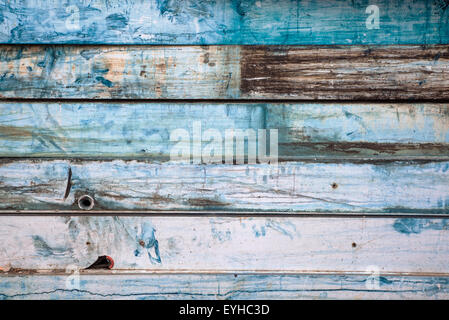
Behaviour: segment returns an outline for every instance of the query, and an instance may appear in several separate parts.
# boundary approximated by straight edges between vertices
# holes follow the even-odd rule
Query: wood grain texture
[[[293,99],[316,100],[409,100],[413,99],[442,100],[449,98],[449,49],[448,45],[424,46],[373,46],[308,47],[200,46],[177,46],[159,47],[137,46],[122,47],[112,46],[35,46],[27,47],[2,45],[0,49],[0,98],[20,98],[131,99]]]
[[[263,47],[249,46],[242,48],[241,57],[241,94],[245,97],[260,98],[331,99],[374,99],[378,100],[407,99],[447,99],[449,90],[449,47],[444,46],[426,47],[398,46],[388,46],[366,47],[354,46],[334,48],[330,47]]]
[[[447,0],[426,1],[378,0],[379,26],[369,26],[369,0],[316,2],[311,0],[174,1],[158,0],[99,1],[95,0],[0,0],[0,100],[24,99],[0,103],[0,299],[118,299],[175,299],[372,298],[449,298],[449,218],[449,112],[446,104],[436,102],[449,100],[449,4]],[[170,132],[181,127],[192,134],[195,120],[204,130],[215,129],[223,136],[226,129],[279,129],[279,164],[192,164],[170,161]],[[67,271],[86,268],[102,254],[114,257],[114,271],[81,272],[80,289],[67,288]],[[92,212],[82,211],[77,201],[86,194],[96,201]],[[380,271],[378,288],[366,287],[373,269]],[[168,99],[212,100],[216,103],[163,103]],[[319,100],[372,101],[364,103],[319,103]],[[274,103],[288,99],[316,101],[312,103]],[[220,100],[246,100],[251,103],[220,103]],[[98,103],[81,101],[103,99]]]
[[[140,46],[126,47],[70,46],[0,46],[0,96],[6,98],[66,98],[163,99],[181,99],[185,98],[202,99],[237,98],[239,93],[239,47],[208,47],[188,46],[150,47]]]
[[[248,211],[261,212],[265,211],[286,212],[311,211],[341,213],[355,212],[390,213],[449,213],[449,162],[422,162],[348,163],[290,162],[277,164],[209,165],[183,164],[178,162],[152,163],[144,161],[26,160],[3,160],[0,166],[0,208],[6,210],[78,210],[77,201],[81,195],[87,194],[94,198],[96,204],[93,210],[183,210],[192,211],[223,210],[231,212]]]
[[[0,234],[2,241],[0,248],[0,266],[4,272],[22,270],[29,272],[64,270],[68,268],[84,269],[101,255],[107,255],[114,259],[114,270],[132,270],[141,272],[206,273],[240,272],[271,273],[327,273],[332,274],[358,273],[365,274],[376,267],[380,274],[407,275],[449,275],[449,244],[447,240],[449,219],[381,218],[298,218],[290,217],[278,218],[228,217],[128,217],[106,216],[1,216],[0,221]]]
[[[19,0],[1,0],[0,5],[0,43],[56,43],[113,44],[299,44],[421,44],[449,43],[449,35],[447,1],[442,0],[432,1],[378,0],[374,3],[379,9],[379,26],[374,25],[369,18],[373,12],[367,7],[374,4],[367,0],[322,1],[304,0],[300,1],[282,0],[197,1],[137,0],[123,1],[117,0],[107,1],[83,0],[53,1],[43,0],[25,1]]]
[[[356,159],[371,158],[378,159],[443,158],[449,156],[449,121],[448,106],[444,104],[322,104],[314,103],[304,104],[224,104],[126,103],[1,103],[0,108],[0,136],[2,140],[0,147],[0,157],[101,157],[144,158],[149,160],[166,161],[170,160],[170,152],[178,142],[170,140],[170,133],[179,128],[188,130],[190,138],[187,143],[198,143],[192,131],[195,122],[200,122],[203,135],[209,129],[217,129],[224,140],[226,130],[231,129],[274,129],[278,130],[279,160],[292,160],[313,158],[336,159]],[[191,149],[193,157],[201,156],[201,150]],[[205,137],[202,142],[206,144],[211,140]]]
[[[200,122],[203,135],[209,128],[218,130],[223,140],[227,129],[251,129],[255,132],[260,129],[278,129],[278,154],[280,160],[317,159],[421,159],[449,158],[449,107],[445,104],[397,104],[305,103],[283,104],[252,103],[248,104],[178,103],[0,103],[0,157],[51,157],[142,158],[154,161],[168,161],[172,150],[178,142],[169,140],[171,133],[180,128],[188,131],[190,140],[184,141],[191,144],[200,142],[193,133],[194,122]],[[210,139],[204,136],[202,149],[192,148],[191,152],[194,157],[200,156]]]
[[[79,288],[75,288],[69,281],[68,275],[44,275],[0,276],[0,299],[134,299],[187,299],[206,299],[231,300],[238,299],[335,299],[449,299],[448,277],[398,276],[380,276],[377,287],[372,286],[369,275],[271,275],[257,274],[253,275],[243,274],[192,274],[174,275],[155,274],[125,275],[121,274],[107,275],[87,275],[81,274],[79,278]]]

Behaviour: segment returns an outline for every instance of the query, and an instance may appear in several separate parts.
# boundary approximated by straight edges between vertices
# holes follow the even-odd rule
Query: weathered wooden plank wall
[[[1,45],[0,50],[0,98],[126,99],[248,99],[367,100],[408,100],[412,99],[443,100],[449,98],[449,48],[443,45],[425,46],[342,46],[338,47],[270,46],[128,46],[19,46]]]
[[[0,299],[185,298],[237,299],[272,298],[421,298],[448,299],[449,129],[449,6],[447,1],[370,1],[254,0],[180,1],[108,0],[0,0]],[[277,158],[252,163],[249,158],[249,140],[229,150],[223,142],[228,129],[278,130],[268,143],[277,142]],[[110,255],[115,261],[114,270],[81,271],[78,288],[67,281],[102,255]],[[213,129],[217,136],[219,156],[210,161],[211,136],[200,135]],[[176,146],[185,146],[188,157],[176,158]],[[86,194],[92,198],[88,205],[81,200]]]
[[[4,43],[67,43],[124,44],[244,44],[252,45],[307,44],[323,45],[334,44],[425,44],[448,43],[449,33],[447,2],[443,0],[432,1],[378,0],[373,3],[367,0],[320,1],[308,0],[260,0],[174,1],[158,0],[154,1],[136,0],[125,1],[119,0],[100,1],[96,0],[35,0],[31,1],[17,0],[3,0],[0,4],[0,41]]]

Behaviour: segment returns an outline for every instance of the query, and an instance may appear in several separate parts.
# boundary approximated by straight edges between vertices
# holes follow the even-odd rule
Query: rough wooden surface
[[[449,35],[447,1],[443,0],[430,1],[422,0],[409,1],[403,0],[378,0],[374,2],[365,0],[323,1],[304,0],[300,1],[281,0],[241,0],[237,1],[221,0],[216,1],[118,0],[103,1],[87,0],[70,0],[62,2],[57,0],[36,0],[32,1],[10,0],[1,0],[0,5],[0,43],[73,43],[118,44],[333,44],[417,44],[448,43]],[[378,19],[374,18],[378,12]]]
[[[14,46],[2,45],[0,49],[0,98],[22,98],[129,99],[294,99],[317,100],[357,99],[364,100],[404,100],[417,99],[440,100],[449,98],[449,45],[425,46],[383,46],[299,47],[277,46],[273,47],[205,46],[169,46],[165,47],[133,46]]]
[[[265,47],[250,46],[241,48],[241,94],[245,97],[257,98],[314,99],[374,99],[378,100],[407,99],[447,99],[449,91],[449,46],[422,47],[404,46],[397,46],[359,47],[355,46],[332,48],[334,47]]]
[[[331,274],[364,273],[377,269],[380,274],[421,275],[449,275],[447,266],[449,262],[448,219],[382,218],[342,218],[290,217],[278,218],[226,217],[166,217],[68,216],[1,216],[0,221],[0,234],[2,241],[0,252],[0,266],[4,272],[16,272],[21,269],[31,273],[41,270],[50,271],[85,268],[95,261],[99,255],[107,255],[114,259],[114,270],[130,270],[150,272],[197,273],[237,272],[242,271],[260,273],[327,273]]]
[[[120,274],[108,275],[79,275],[79,287],[74,287],[74,275],[44,275],[0,276],[0,299],[136,299],[243,299],[401,299],[449,299],[449,286],[448,277],[399,276],[389,276],[381,275],[378,281],[373,283],[369,275],[265,275],[257,274],[253,275],[243,274],[194,274],[174,275],[155,274],[125,275]]]
[[[93,210],[222,210],[238,212],[242,210],[259,212],[270,211],[368,212],[381,213],[403,212],[430,213],[449,213],[449,162],[395,162],[355,164],[347,163],[289,162],[276,165],[265,164],[245,165],[199,165],[168,162],[160,164],[143,161],[27,160],[3,160],[0,166],[0,208],[14,210],[78,210],[77,201],[82,194],[93,196],[96,204]]]
[[[208,47],[188,46],[150,47],[146,46],[136,47],[61,46],[51,47],[45,46],[0,46],[0,96],[12,98],[74,98],[159,99],[180,99],[187,98],[196,99],[237,98],[239,89],[239,47]]]
[[[0,299],[149,299],[172,298],[179,299],[366,298],[449,299],[449,226],[449,114],[446,102],[449,98],[449,2],[445,0],[426,1],[380,0],[303,1],[247,0],[236,1],[96,0],[0,0],[0,167]],[[226,129],[279,129],[279,164],[201,163],[201,148],[191,147],[193,164],[172,161],[169,156],[174,144],[169,135],[176,129],[186,129],[193,145],[200,140],[193,135],[195,123],[224,135]],[[71,271],[88,267],[100,254],[114,257],[114,271],[81,271],[79,289],[68,286]],[[93,211],[82,211],[78,201],[88,194],[94,200]]]
[[[0,157],[51,157],[142,158],[155,161],[166,161],[170,159],[170,153],[179,141],[170,141],[170,134],[180,128],[188,131],[189,139],[186,143],[200,143],[192,129],[195,123],[200,123],[203,135],[210,129],[217,129],[224,140],[226,130],[233,129],[278,129],[278,155],[280,160],[318,159],[442,159],[449,159],[449,108],[447,104],[404,104],[305,103],[285,104],[261,103],[257,104],[179,103],[0,103],[0,110]],[[211,139],[204,135],[201,151],[193,147],[191,152],[194,157],[200,156]]]

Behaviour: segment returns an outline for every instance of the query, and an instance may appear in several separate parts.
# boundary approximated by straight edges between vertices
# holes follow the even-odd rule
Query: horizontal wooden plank
[[[280,160],[317,159],[356,159],[371,158],[376,159],[449,158],[449,106],[445,104],[375,104],[328,103],[260,104],[162,103],[6,103],[0,103],[0,157],[102,157],[141,158],[157,161],[168,161],[172,150],[180,142],[170,140],[170,136],[178,129],[188,130],[187,144],[201,144],[201,148],[192,148],[191,153],[193,159],[201,156],[210,140],[205,134],[210,129],[218,130],[221,137],[220,148],[223,162],[227,151],[223,147],[227,129],[253,129],[255,134],[261,129],[278,130],[278,156]],[[202,127],[199,135],[193,133],[193,126]],[[272,135],[267,130],[267,137]]]
[[[241,56],[241,91],[243,97],[261,98],[310,99],[371,99],[375,100],[442,99],[448,99],[449,79],[446,75],[449,68],[449,46],[419,47],[408,46],[370,47],[360,47],[349,46],[336,48],[330,47],[242,47]]]
[[[449,79],[446,75],[449,69],[449,45],[423,46],[374,46],[308,47],[200,46],[173,46],[161,47],[131,46],[127,47],[111,46],[15,46],[1,45],[0,50],[0,98],[20,98],[129,99],[250,99],[359,100],[406,100],[417,99],[440,100],[449,98]]]
[[[338,212],[365,212],[382,213],[403,212],[449,213],[449,161],[421,163],[406,162],[364,163],[344,163],[290,162],[277,164],[231,165],[200,165],[169,162],[161,164],[142,161],[28,160],[2,160],[0,167],[0,209],[21,210],[79,210],[78,203],[82,195],[90,195],[95,201],[94,210],[200,210],[253,211],[299,211]]]
[[[230,1],[226,0],[210,1],[152,1],[136,0],[123,2],[119,0],[108,1],[70,0],[62,2],[55,0],[35,0],[31,1],[10,0],[0,2],[0,43],[72,43],[119,44],[381,44],[416,44],[447,43],[449,40],[447,3],[441,0],[435,1],[417,0],[413,1],[393,0],[378,0],[373,3],[367,0],[322,1],[304,0],[300,1],[250,0]]]
[[[0,46],[0,96],[12,98],[106,98],[159,99],[170,98],[174,99],[191,98],[199,99],[234,98],[238,96],[239,84],[239,47],[195,47],[191,46],[175,47],[134,47],[60,46],[56,47],[38,46],[26,47]]]
[[[0,266],[4,272],[16,272],[32,273],[40,271],[63,271],[67,269],[84,269],[94,262],[98,256],[109,255],[114,261],[114,270],[121,270],[156,273],[227,273],[242,272],[265,273],[292,273],[363,274],[376,272],[388,275],[422,275],[445,276],[449,275],[448,219],[388,218],[348,218],[286,217],[282,218],[254,217],[144,217],[90,216],[0,216]]]
[[[115,275],[80,275],[78,279],[75,275],[50,275],[0,276],[0,299],[140,299],[224,299],[228,300],[239,299],[448,299],[449,295],[448,277],[386,276],[381,276],[374,283],[369,276],[353,275],[294,275],[202,274],[176,275],[153,274],[129,275],[117,274]]]

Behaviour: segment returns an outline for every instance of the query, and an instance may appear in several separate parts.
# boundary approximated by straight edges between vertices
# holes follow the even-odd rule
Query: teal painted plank
[[[263,217],[191,217],[155,216],[151,217],[121,216],[15,216],[0,216],[0,268],[5,272],[29,274],[44,272],[61,272],[86,268],[102,255],[110,256],[114,261],[113,271],[141,273],[248,273],[363,274],[376,273],[388,275],[420,275],[449,276],[449,244],[446,240],[449,232],[449,219],[401,218],[373,218],[285,217],[281,218]]]
[[[283,212],[312,211],[340,213],[393,213],[449,213],[449,162],[401,162],[349,163],[345,162],[327,163],[315,161],[289,162],[274,164],[221,164],[199,165],[176,162],[155,163],[143,161],[131,161],[37,160],[2,160],[0,167],[0,208],[6,210],[80,210],[78,202],[83,194],[91,195],[95,202],[94,210],[171,210],[202,211],[223,210],[231,212],[249,211],[260,212],[266,211]]]
[[[424,100],[440,100],[449,99],[449,78],[445,76],[449,67],[449,54],[448,45],[425,46],[343,46],[339,47],[305,46],[152,46],[22,46],[0,45],[0,98],[67,99],[271,99],[336,100],[363,100],[390,101],[419,99]]]
[[[0,299],[10,300],[45,299],[134,299],[142,300],[171,299],[224,299],[228,300],[251,299],[449,299],[449,286],[447,277],[400,276],[387,276],[383,275],[377,278],[367,275],[315,275],[213,274],[192,274],[178,275],[174,274],[130,275],[117,274],[111,275],[91,275],[81,274],[78,279],[73,273],[65,275],[42,275],[0,276]],[[374,283],[371,279],[376,279]]]
[[[96,44],[258,44],[340,44],[434,44],[449,43],[448,4],[442,0],[432,1],[378,0],[374,2],[366,0],[321,1],[305,0],[298,1],[288,0],[239,0],[197,1],[137,0],[127,1],[115,0],[111,1],[79,0],[58,1],[38,0],[29,1],[17,0],[1,0],[0,5],[0,43],[73,43]]]
[[[171,152],[179,142],[170,140],[170,136],[178,129],[187,130],[188,136],[185,142],[191,145],[201,143],[201,148],[191,148],[192,158],[201,157],[201,153],[205,153],[210,139],[205,135],[208,129],[217,129],[221,137],[220,149],[223,145],[226,129],[252,129],[256,134],[258,129],[278,130],[278,157],[282,160],[313,159],[317,158],[332,159],[381,159],[440,158],[449,157],[449,107],[445,104],[385,104],[371,103],[357,104],[345,103],[245,104],[193,103],[187,104],[163,103],[0,103],[0,157],[93,157],[142,158],[154,161],[169,161]],[[201,127],[202,141],[193,134],[193,126]],[[226,158],[222,149],[221,163]],[[272,136],[268,130],[267,136]]]

